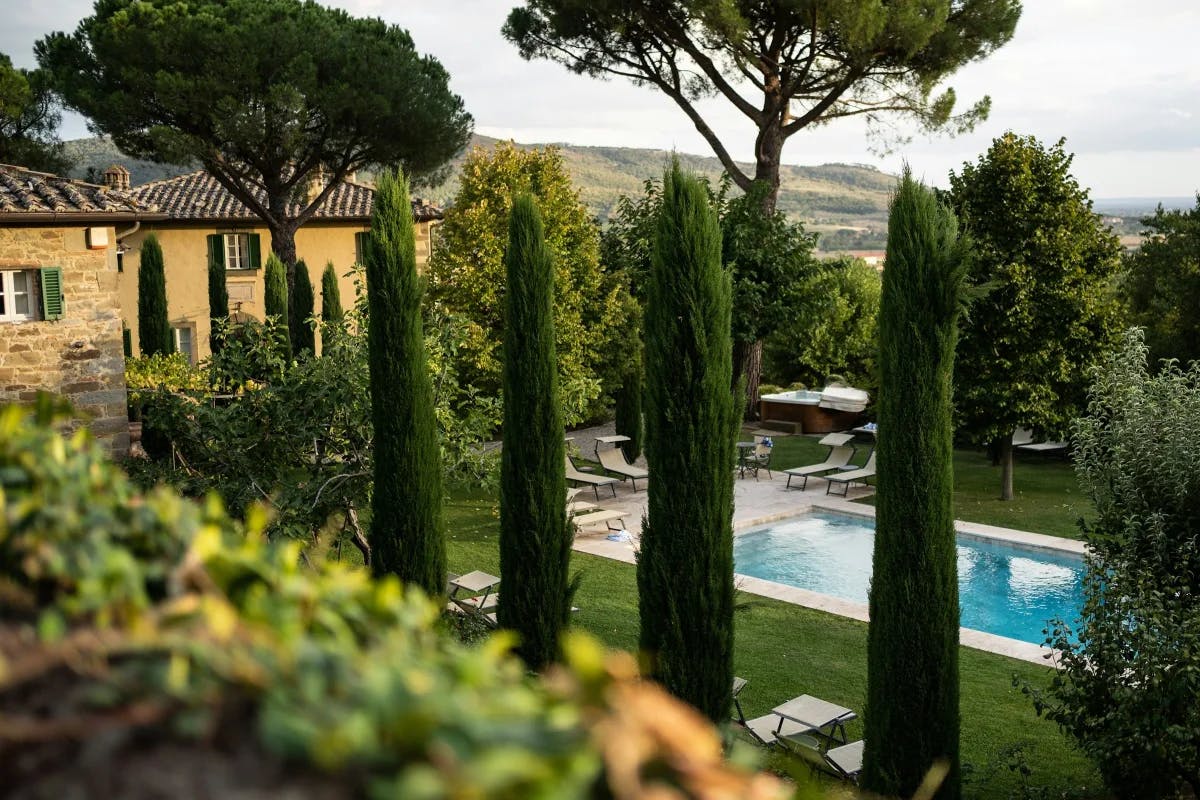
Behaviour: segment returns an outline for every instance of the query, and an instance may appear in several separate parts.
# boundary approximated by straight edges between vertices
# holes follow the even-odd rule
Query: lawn
[[[968,769],[967,798],[1015,797],[1021,781],[1009,764],[1026,763],[1033,770],[1028,782],[1049,788],[1048,796],[1103,796],[1093,768],[1050,723],[1036,717],[1029,699],[1011,685],[1014,674],[1039,687],[1049,683],[1049,669],[966,648],[961,649],[962,755]],[[736,673],[750,681],[741,698],[747,714],[759,715],[785,700],[805,692],[863,711],[866,692],[866,625],[793,605],[743,595],[746,607],[736,615]],[[572,567],[584,576],[575,604],[580,607],[574,623],[614,648],[636,649],[638,616],[634,566],[573,552]],[[477,492],[455,491],[447,506],[450,568],[457,573],[479,568],[498,574],[498,511],[494,497]],[[794,452],[799,458],[801,444],[781,443],[776,453]],[[862,737],[860,722],[850,725],[850,736]]]
[[[960,449],[955,451],[955,517],[960,520],[1012,528],[1068,538],[1079,538],[1078,519],[1090,513],[1090,502],[1081,492],[1069,462],[1061,458],[1018,453],[1014,470],[1014,500],[999,501],[1000,468],[992,466],[989,458],[980,450]],[[806,436],[777,436],[772,454],[771,468],[783,469],[824,460],[827,449],[817,443],[817,438]],[[856,461],[861,464],[867,457],[866,448],[860,448]],[[869,498],[862,502],[873,503],[873,499]]]

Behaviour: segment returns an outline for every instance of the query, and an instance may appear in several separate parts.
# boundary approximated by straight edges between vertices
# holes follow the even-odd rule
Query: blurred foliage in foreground
[[[14,798],[101,796],[112,798],[230,796],[462,798],[781,798],[794,791],[776,778],[725,761],[720,737],[697,713],[641,681],[629,656],[607,656],[588,638],[573,636],[566,645],[566,665],[532,678],[509,653],[512,641],[500,634],[471,649],[440,629],[439,611],[418,593],[331,562],[303,563],[297,541],[266,542],[262,508],[253,505],[243,521],[231,519],[215,497],[200,505],[165,487],[142,495],[82,432],[64,440],[54,427],[62,410],[43,399],[35,413],[14,407],[0,410],[0,782]]]

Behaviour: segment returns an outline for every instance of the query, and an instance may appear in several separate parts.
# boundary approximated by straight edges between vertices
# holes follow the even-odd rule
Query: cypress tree
[[[220,350],[223,333],[222,326],[229,321],[229,303],[226,280],[226,272],[224,264],[210,259],[208,266],[208,293],[210,312],[210,351],[215,354]]]
[[[615,433],[629,437],[629,441],[622,444],[626,458],[632,462],[641,454],[643,433],[643,370],[641,346],[638,341],[638,352],[628,367],[622,385],[615,394]]]
[[[693,176],[684,176],[676,163],[664,178],[663,205],[658,221],[646,296],[645,331],[646,412],[645,417],[645,451],[652,476],[637,568],[641,648],[650,663],[652,675],[674,694],[694,706],[716,723],[728,719],[733,673],[733,603],[732,508],[734,444],[738,413],[732,390],[731,278],[721,265],[721,230],[703,184]]]
[[[308,321],[313,314],[314,300],[313,288],[305,261],[301,259],[296,262],[294,269],[294,291],[289,304],[289,333],[293,351],[297,353],[307,352],[311,355],[315,354],[315,331]]]
[[[911,796],[933,764],[944,761],[950,769],[936,796],[945,800],[959,797],[959,614],[955,532],[952,505],[952,373],[964,263],[954,214],[937,200],[933,192],[913,179],[906,169],[891,205],[879,320],[880,371],[876,534],[869,605],[868,676],[863,787],[885,796]]]
[[[443,520],[440,453],[421,317],[421,293],[416,268],[415,241],[407,179],[385,171],[379,178],[365,258],[369,320],[368,350],[374,441],[374,484],[370,538],[372,568],[375,575],[395,574],[405,582],[418,585],[433,597],[445,593],[446,557]]]
[[[510,219],[506,263],[505,327],[503,377],[504,404],[500,518],[500,563],[504,589],[497,617],[501,626],[519,633],[518,651],[531,669],[541,669],[559,657],[559,637],[570,616],[568,571],[573,532],[566,515],[563,423],[558,397],[557,362],[553,316],[553,264],[545,242],[541,216],[532,195],[514,197]]]
[[[344,313],[341,303],[340,290],[336,273],[333,263],[329,261],[322,274],[322,311],[321,318],[324,323],[340,322],[344,317]]]
[[[289,325],[287,274],[287,268],[273,251],[269,256],[265,269],[264,284],[264,306],[267,317],[272,318],[281,352],[286,358],[290,358],[292,352]]]
[[[166,291],[165,270],[162,249],[155,235],[150,233],[142,244],[138,276],[138,304],[139,348],[142,356],[171,353],[173,349],[172,331],[169,322]]]

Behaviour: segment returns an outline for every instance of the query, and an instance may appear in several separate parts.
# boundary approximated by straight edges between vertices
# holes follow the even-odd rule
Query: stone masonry
[[[117,270],[112,245],[102,250],[88,250],[84,227],[22,227],[0,228],[0,270],[62,267],[64,305],[64,318],[54,321],[0,322],[0,403],[31,401],[40,389],[65,397],[99,440],[108,445],[115,456],[125,455],[129,444],[122,333],[117,290]],[[108,227],[109,243],[115,242],[114,229]]]

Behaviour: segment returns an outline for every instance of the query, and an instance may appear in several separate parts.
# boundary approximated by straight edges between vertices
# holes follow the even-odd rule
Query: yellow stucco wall
[[[130,329],[134,353],[138,355],[137,308],[137,274],[142,243],[149,234],[155,233],[163,250],[169,316],[172,326],[194,326],[193,340],[197,359],[208,357],[210,328],[207,281],[207,236],[216,233],[257,233],[261,238],[261,255],[264,266],[270,250],[270,234],[264,227],[155,223],[145,225],[121,241],[128,249],[123,258],[123,272],[117,277],[122,319]],[[320,282],[326,263],[332,261],[338,274],[342,306],[348,309],[354,304],[355,288],[350,273],[355,260],[355,234],[369,229],[359,224],[309,223],[296,233],[297,257],[306,261],[314,288],[314,310],[318,315],[321,310]],[[227,270],[227,285],[231,313],[239,311],[258,320],[263,318],[264,269],[252,271]],[[429,256],[431,222],[416,223],[416,237],[418,269],[422,269]]]

